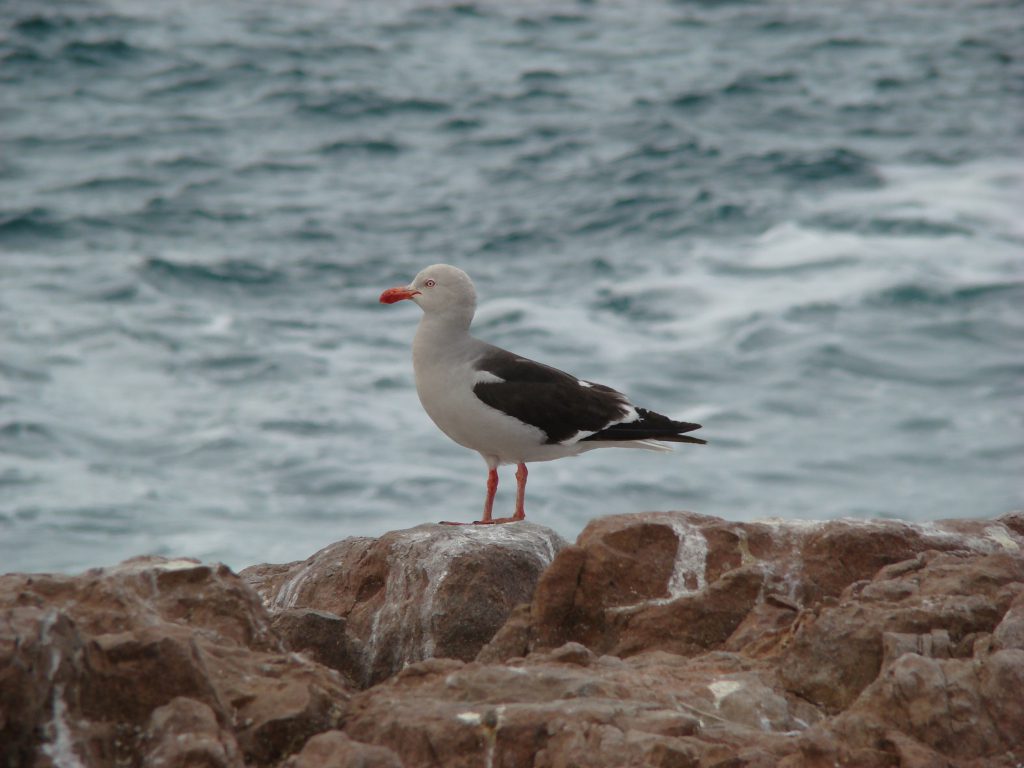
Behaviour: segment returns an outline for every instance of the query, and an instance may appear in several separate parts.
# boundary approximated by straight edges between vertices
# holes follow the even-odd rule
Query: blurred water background
[[[598,514],[682,508],[733,519],[995,516],[1024,504],[1024,3],[1003,1],[471,2],[7,0],[0,5],[0,570],[76,570],[147,552],[222,560],[233,566],[301,558],[334,540],[444,519],[475,520],[482,502],[486,469],[479,457],[449,442],[422,413],[414,391],[409,346],[420,311],[410,304],[380,307],[377,295],[435,261],[453,262],[473,274],[481,297],[477,336],[630,393],[640,404],[705,425],[706,448],[684,446],[672,455],[610,450],[532,468],[527,514],[570,538]],[[506,469],[497,505],[510,512],[514,482]]]

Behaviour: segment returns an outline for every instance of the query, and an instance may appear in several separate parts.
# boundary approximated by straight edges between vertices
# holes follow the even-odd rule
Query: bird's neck
[[[414,341],[414,364],[418,356],[425,355],[431,358],[457,356],[472,344],[473,340],[469,332],[472,314],[467,315],[456,313],[425,313],[420,321]]]

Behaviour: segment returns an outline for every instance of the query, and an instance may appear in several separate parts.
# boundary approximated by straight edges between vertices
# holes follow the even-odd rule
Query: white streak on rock
[[[137,574],[160,571],[180,571],[201,568],[209,568],[209,566],[196,559],[186,558],[165,559],[155,556],[143,556],[128,560],[113,566],[92,569],[88,572],[98,575]]]
[[[788,519],[776,517],[769,517],[767,518],[757,518],[751,521],[752,522],[776,528],[784,528],[796,530],[812,530],[824,527],[827,521],[814,520],[792,519]],[[847,518],[836,518],[836,521],[859,522],[866,522],[860,520],[852,521]]]
[[[52,739],[42,746],[42,750],[50,759],[57,768],[86,768],[74,750],[74,741],[68,719],[67,708],[64,699],[64,685],[56,685],[53,692],[53,698],[52,719],[50,725],[52,729]]]
[[[984,528],[981,535],[964,532],[943,529],[935,522],[916,523],[904,523],[909,527],[918,529],[924,537],[933,541],[955,544],[960,549],[965,548],[973,552],[984,553],[994,553],[1002,551],[1019,551],[1019,547],[1002,524],[993,524]]]
[[[1004,550],[1015,552],[1020,551],[1020,547],[1009,535],[1005,527],[1001,525],[993,525],[985,528],[984,531],[985,535],[999,544]]]
[[[139,570],[150,570],[173,571],[189,570],[199,567],[206,567],[201,562],[190,559],[175,559],[161,562],[157,562],[140,564]]]
[[[668,587],[670,599],[704,590],[706,584],[706,570],[708,550],[708,542],[702,531],[681,521],[672,521],[671,525],[678,538],[677,552],[673,572]],[[694,590],[687,587],[687,577],[692,574],[696,579],[697,586]]]
[[[554,534],[547,529],[523,525],[507,530],[502,526],[469,526],[447,529],[440,534],[434,525],[425,525],[405,532],[394,543],[388,554],[388,574],[385,585],[385,596],[380,608],[373,617],[372,632],[367,647],[371,654],[368,669],[374,668],[378,651],[383,647],[378,630],[385,616],[398,619],[387,624],[403,627],[403,635],[397,639],[399,657],[411,661],[418,661],[434,656],[436,642],[433,630],[436,598],[449,573],[451,563],[461,554],[476,550],[489,543],[507,544],[517,551],[525,551],[534,555],[543,567],[551,563],[555,554]]]
[[[62,658],[59,649],[52,641],[50,635],[59,615],[58,611],[54,610],[50,610],[44,616],[41,625],[40,639],[43,646],[49,648],[49,666],[47,672],[47,680],[53,680],[58,669]]]
[[[728,696],[740,690],[744,687],[743,683],[733,680],[718,680],[706,686],[714,697],[715,706],[719,707],[724,699]]]
[[[282,585],[278,590],[274,600],[274,607],[281,608],[292,608],[296,605],[301,589],[305,583],[313,573],[318,563],[313,558],[294,576]]]
[[[497,733],[502,725],[502,721],[505,709],[505,705],[498,705],[494,710],[493,728],[489,729],[487,735],[487,748],[485,760],[485,768],[494,768],[494,762],[496,747],[496,739]]]
[[[684,596],[698,593],[706,588],[706,570],[708,550],[708,542],[702,531],[698,528],[684,521],[670,518],[665,520],[677,536],[677,550],[672,572],[667,587],[668,597],[655,598],[628,605],[611,607],[607,610],[612,613],[629,613],[646,607],[664,605]],[[696,581],[696,587],[692,589],[687,586],[688,578]]]

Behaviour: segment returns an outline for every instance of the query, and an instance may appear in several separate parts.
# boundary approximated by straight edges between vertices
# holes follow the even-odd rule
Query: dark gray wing
[[[475,364],[476,369],[496,377],[495,381],[482,381],[474,386],[474,394],[486,404],[543,431],[549,444],[561,443],[583,432],[597,433],[631,415],[632,409],[624,395],[606,386],[584,382],[562,371],[513,354],[496,347],[488,347],[487,351]]]
[[[706,441],[682,434],[700,428],[699,424],[675,421],[655,412],[632,406],[625,395],[609,387],[581,380],[560,370],[516,355],[496,347],[487,346],[487,351],[475,363],[476,370],[488,373],[495,377],[493,381],[481,381],[474,386],[474,394],[486,404],[543,431],[549,444],[562,443],[584,433],[580,441],[630,441],[650,439],[701,444]]]

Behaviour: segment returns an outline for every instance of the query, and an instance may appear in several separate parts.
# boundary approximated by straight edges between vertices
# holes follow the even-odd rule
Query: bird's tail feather
[[[587,447],[591,449],[596,448],[614,447],[643,449],[660,452],[673,452],[673,447],[651,440],[609,440],[595,442]]]
[[[653,436],[649,439],[653,439],[661,441],[697,444],[703,445],[708,443],[706,440],[686,435],[672,434],[670,435],[661,435]]]
[[[637,408],[638,418],[630,422],[616,424],[582,439],[587,441],[602,442],[659,441],[698,444],[706,444],[706,440],[684,434],[701,428],[700,424],[676,421],[657,413],[641,408]]]

